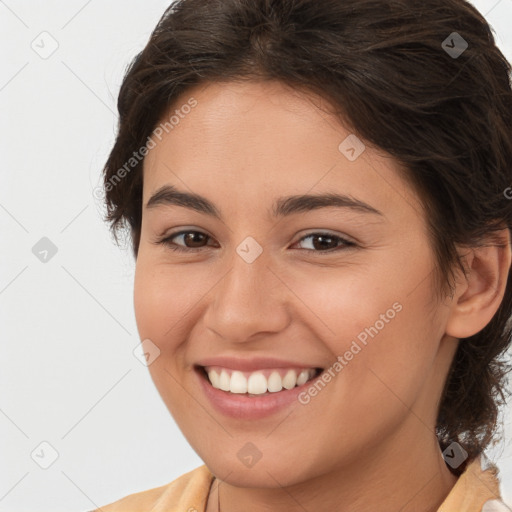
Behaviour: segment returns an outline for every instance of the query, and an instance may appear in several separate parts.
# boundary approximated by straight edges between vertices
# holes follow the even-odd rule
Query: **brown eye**
[[[157,242],[168,247],[174,251],[189,252],[194,252],[208,246],[207,241],[212,238],[202,232],[189,230],[191,231],[183,231],[176,233],[170,235]],[[312,233],[302,238],[299,243],[304,240],[311,239],[311,248],[303,249],[310,252],[319,253],[330,253],[350,247],[356,244],[332,233],[319,233]],[[177,243],[173,240],[179,240],[181,237],[181,243]]]
[[[347,247],[354,246],[355,244],[339,236],[328,233],[312,233],[302,238],[299,242],[304,240],[311,239],[312,241],[310,245],[313,252],[331,252]],[[305,250],[311,250],[310,248]]]
[[[176,251],[193,251],[206,246],[205,243],[210,237],[204,233],[197,231],[180,231],[182,232],[175,233],[160,240],[156,243],[162,244]],[[182,243],[178,244],[173,241],[175,239],[181,238]]]
[[[194,248],[197,247],[201,247],[203,242],[208,238],[204,233],[196,232],[187,232],[183,234],[183,240],[186,246]]]

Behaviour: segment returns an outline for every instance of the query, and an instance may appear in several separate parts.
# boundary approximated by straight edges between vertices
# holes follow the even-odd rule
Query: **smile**
[[[266,369],[250,372],[245,372],[217,366],[207,366],[204,369],[212,386],[217,389],[235,394],[246,394],[249,396],[256,396],[279,392],[284,389],[289,390],[297,386],[301,386],[319,374],[322,370],[318,368],[303,369],[305,368],[278,368]]]
[[[293,405],[302,407],[298,400],[298,395],[315,380],[320,378],[323,369],[319,368],[300,369],[288,368],[279,368],[265,369],[248,372],[236,370],[215,366],[195,366],[195,372],[198,377],[200,388],[215,410],[225,416],[237,419],[250,420],[263,419]]]

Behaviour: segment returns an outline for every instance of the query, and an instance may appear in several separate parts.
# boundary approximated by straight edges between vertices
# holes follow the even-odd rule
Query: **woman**
[[[463,0],[181,0],[170,7],[127,72],[119,94],[120,131],[103,173],[108,215],[114,235],[126,226],[130,231],[136,263],[134,302],[138,330],[152,379],[183,434],[206,464],[165,486],[133,494],[101,508],[106,512],[139,510],[229,512],[329,510],[343,511],[462,512],[508,510],[501,500],[497,471],[482,455],[493,440],[508,368],[501,358],[511,338],[512,285],[510,281],[512,205],[507,192],[512,183],[512,93],[508,76],[512,68],[498,49],[484,17]]]

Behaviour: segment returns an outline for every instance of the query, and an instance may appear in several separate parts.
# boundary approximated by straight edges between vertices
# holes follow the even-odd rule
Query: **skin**
[[[290,512],[309,510],[435,512],[457,481],[443,460],[434,432],[438,404],[449,367],[460,338],[478,332],[490,321],[502,299],[511,258],[508,230],[502,233],[508,243],[506,250],[492,247],[464,252],[470,273],[469,281],[459,278],[453,298],[436,301],[433,272],[435,265],[419,197],[400,176],[397,161],[371,145],[352,163],[337,148],[352,131],[323,109],[328,106],[321,98],[290,89],[278,82],[226,83],[195,86],[175,104],[182,105],[192,96],[199,103],[150,151],[145,160],[142,229],[135,276],[134,305],[140,339],[151,339],[162,352],[148,368],[159,393],[189,443],[216,477],[207,505],[207,512],[217,511],[218,490],[222,512],[286,510]],[[398,301],[403,309],[307,404],[296,403],[281,412],[257,421],[229,418],[214,410],[200,388],[192,366],[201,358],[219,355],[249,356],[268,355],[327,369],[350,348],[352,341]],[[327,207],[275,219],[268,214],[278,196],[340,192],[363,201],[382,212],[382,217],[346,208]],[[158,188],[165,185],[202,195],[217,206],[223,221],[177,205],[144,206]],[[199,250],[180,253],[155,242],[185,228],[208,236],[187,244]],[[263,253],[250,265],[235,250],[248,235],[261,245]],[[253,443],[263,456],[253,467],[245,467],[236,454],[247,442]],[[352,248],[335,239],[328,241],[329,255],[311,234],[327,232],[357,243]],[[186,249],[187,240],[177,235],[172,242]]]

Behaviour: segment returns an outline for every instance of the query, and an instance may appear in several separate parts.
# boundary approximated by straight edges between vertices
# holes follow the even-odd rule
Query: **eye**
[[[305,240],[311,239],[309,246],[313,248],[313,252],[328,252],[330,253],[341,250],[345,248],[355,246],[356,244],[339,236],[329,233],[319,232],[317,233],[310,233],[299,240],[299,243]],[[304,249],[310,251],[312,249]]]
[[[211,237],[202,232],[189,230],[191,231],[183,231],[172,234],[156,242],[158,244],[164,245],[175,251],[182,252],[196,252],[205,246],[200,244]],[[191,244],[193,247],[178,245],[171,240],[178,238],[180,237],[185,244]]]
[[[204,243],[212,237],[202,232],[189,230],[191,231],[183,231],[172,234],[155,243],[164,245],[174,251],[183,252],[197,252],[208,245]],[[330,233],[318,232],[309,234],[300,239],[298,243],[310,239],[310,248],[302,249],[312,252],[327,252],[331,253],[349,247],[355,246],[356,244],[339,236]],[[180,239],[184,245],[178,244],[173,241],[175,239]]]

